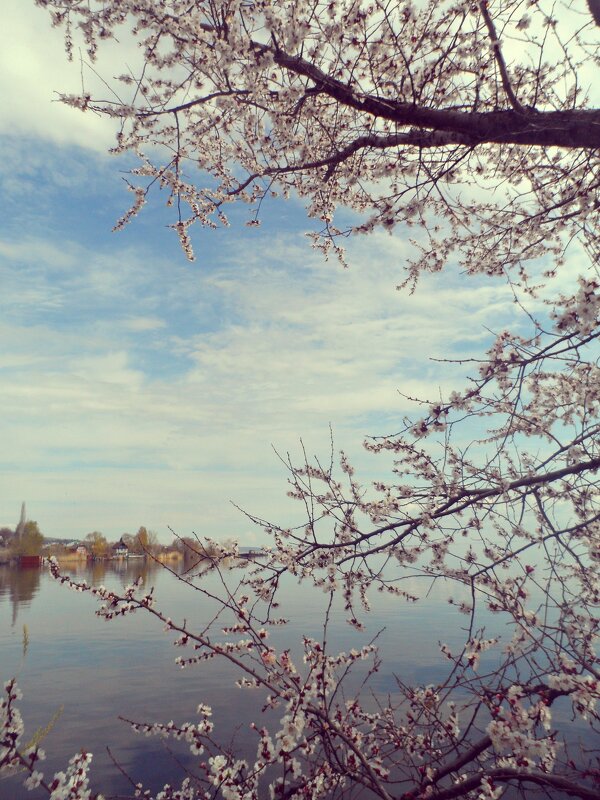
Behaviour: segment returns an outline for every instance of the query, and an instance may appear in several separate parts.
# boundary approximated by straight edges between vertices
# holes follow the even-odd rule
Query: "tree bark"
[[[435,131],[439,145],[460,143],[469,146],[488,143],[526,145],[548,147],[553,146],[574,149],[600,149],[600,109],[545,111],[527,109],[523,112],[514,109],[482,112],[433,109],[359,93],[346,84],[332,77],[301,57],[291,56],[280,50],[273,50],[275,63],[297,74],[303,75],[313,81],[315,88],[343,104],[373,116],[395,122],[398,126],[411,128],[411,144],[419,147],[419,129],[425,146],[431,146],[431,131]],[[264,52],[269,46],[256,44],[257,49]],[[444,133],[449,139],[444,142]]]

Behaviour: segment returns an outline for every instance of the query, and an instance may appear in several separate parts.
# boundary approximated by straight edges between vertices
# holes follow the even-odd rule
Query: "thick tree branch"
[[[399,126],[410,126],[464,137],[460,143],[472,146],[487,143],[496,143],[575,148],[600,148],[600,109],[555,111],[537,111],[533,108],[523,111],[507,110],[484,112],[466,112],[449,109],[433,109],[359,93],[346,84],[330,76],[300,56],[292,56],[278,49],[272,49],[264,45],[255,44],[255,49],[261,53],[271,52],[276,63],[294,73],[309,78],[320,90],[339,102],[369,115],[395,122]]]
[[[492,782],[503,783],[517,782],[521,784],[532,783],[543,788],[557,790],[572,797],[577,797],[583,800],[600,800],[600,792],[594,788],[575,783],[565,778],[547,773],[535,772],[526,772],[521,770],[505,768],[478,773],[449,788],[435,792],[429,795],[430,800],[451,800],[457,797],[463,797],[469,792],[478,788],[483,778],[489,778]]]
[[[587,0],[589,9],[595,21],[596,25],[600,26],[600,0]]]

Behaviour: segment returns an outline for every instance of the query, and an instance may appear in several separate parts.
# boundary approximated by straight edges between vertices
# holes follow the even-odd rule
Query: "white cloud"
[[[186,533],[198,526],[206,533],[226,535],[245,521],[229,505],[229,500],[277,520],[297,513],[285,498],[285,475],[270,447],[296,450],[301,436],[309,453],[328,454],[328,424],[332,423],[336,442],[359,461],[367,476],[386,468],[384,461],[362,453],[363,436],[394,430],[411,405],[399,394],[436,397],[439,387],[451,388],[461,368],[428,361],[430,356],[467,354],[480,349],[486,326],[513,316],[511,298],[501,283],[483,285],[451,275],[426,277],[414,295],[394,292],[405,251],[401,241],[383,236],[356,242],[350,271],[322,262],[293,234],[270,237],[268,250],[230,241],[219,263],[178,273],[142,248],[122,251],[118,260],[65,241],[59,250],[35,239],[19,245],[0,243],[0,267],[5,260],[6,296],[9,306],[33,283],[41,294],[56,292],[58,311],[34,309],[42,317],[33,322],[6,321],[0,333],[10,357],[4,359],[2,451],[7,454],[0,493],[0,509],[26,498],[47,534],[76,536],[98,527],[111,536],[144,523],[166,535],[167,523]],[[160,309],[160,313],[132,314],[132,297],[136,309]],[[23,314],[31,313],[31,296],[22,298]]]
[[[166,324],[164,320],[154,317],[133,317],[125,321],[124,326],[129,330],[136,332],[144,332],[158,330],[166,327]]]
[[[73,62],[68,63],[64,47],[62,31],[51,27],[50,17],[47,12],[24,0],[2,0],[2,47],[0,51],[0,94],[3,99],[3,113],[0,117],[0,134],[35,136],[60,144],[76,145],[98,151],[104,151],[113,144],[113,124],[88,112],[84,114],[57,102],[57,93],[78,93],[81,89],[82,68],[76,53]],[[114,64],[109,70],[110,59],[114,57],[114,48],[109,47],[98,65],[98,72],[113,76]],[[86,85],[96,83],[91,73],[84,68]],[[127,51],[126,56],[131,59],[135,54]]]

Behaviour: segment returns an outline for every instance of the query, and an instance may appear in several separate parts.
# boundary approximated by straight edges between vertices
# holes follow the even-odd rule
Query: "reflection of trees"
[[[149,576],[163,566],[150,559],[116,559],[112,560],[99,560],[69,564],[65,569],[66,573],[79,578],[83,577],[93,585],[104,584],[111,575],[117,575],[122,586],[130,584],[141,575],[145,582]]]
[[[12,607],[12,624],[14,625],[16,621],[19,607],[21,604],[30,602],[38,591],[40,580],[40,568],[28,568],[0,566],[0,601],[8,599]]]
[[[96,585],[104,582],[107,569],[107,562],[102,560],[95,560],[90,562],[87,568],[89,571],[92,584]]]
[[[145,585],[152,580],[152,576],[161,565],[150,559],[136,559],[129,561],[124,559],[112,561],[95,561],[87,563],[69,565],[68,571],[73,577],[84,578],[93,585],[103,584],[111,574],[118,575],[120,584],[125,587],[141,576]],[[19,607],[23,604],[29,603],[38,592],[42,570],[35,568],[0,566],[0,606],[5,600],[12,605],[12,626],[16,623]]]
[[[113,571],[119,574],[120,580],[123,586],[130,584],[140,576],[143,580],[145,586],[148,582],[149,576],[155,573],[157,569],[162,568],[162,566],[151,559],[147,558],[145,559],[138,559],[108,562],[109,568]]]

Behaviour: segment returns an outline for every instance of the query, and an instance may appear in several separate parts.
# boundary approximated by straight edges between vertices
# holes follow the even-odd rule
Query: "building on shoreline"
[[[129,549],[126,543],[124,542],[122,537],[117,543],[113,545],[111,549],[111,553],[113,558],[127,558],[129,555]]]

